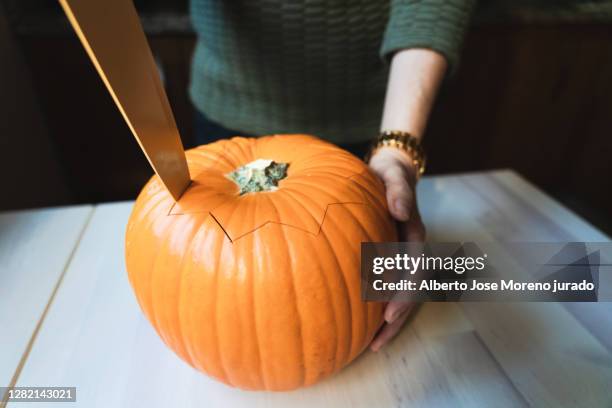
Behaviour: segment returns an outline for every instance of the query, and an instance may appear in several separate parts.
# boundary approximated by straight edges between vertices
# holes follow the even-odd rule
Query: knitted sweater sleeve
[[[460,50],[476,0],[391,0],[391,6],[389,18],[380,52],[384,60],[389,61],[393,53],[401,49],[414,48],[426,48],[434,50],[442,54],[447,59],[449,66],[449,72],[453,72],[458,63]]]

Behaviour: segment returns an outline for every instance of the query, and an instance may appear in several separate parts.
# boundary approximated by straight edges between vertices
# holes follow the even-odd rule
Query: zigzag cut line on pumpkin
[[[172,213],[173,205],[166,216],[181,216],[193,214],[202,214],[207,213],[221,229],[230,242],[235,242],[241,238],[248,235],[270,223],[276,224],[287,227],[294,228],[301,231],[315,236],[319,235],[326,218],[330,205],[361,205],[368,206],[373,212],[377,210],[365,200],[365,191],[360,191],[364,197],[364,201],[333,202],[326,204],[321,221],[314,219],[318,225],[317,231],[315,232],[284,222],[272,220],[268,220],[263,222],[254,228],[234,238],[232,238],[221,222],[213,213],[216,207],[210,210],[196,211],[185,213]],[[357,173],[345,179],[361,187],[364,187],[354,178],[364,173],[364,172]]]
[[[277,224],[284,227],[294,228],[295,229],[314,236],[318,236],[320,233],[327,216],[328,211],[330,206],[335,205],[360,205],[370,207],[374,212],[374,208],[367,203],[357,202],[340,202],[336,203],[330,203],[326,206],[323,217],[319,225],[319,227],[316,233],[314,233],[303,228],[297,227],[293,225],[271,220],[265,222],[251,230],[233,239],[232,238],[223,226],[211,212],[208,213],[215,222],[224,233],[224,234],[232,244],[244,237],[248,235],[253,233],[269,224]],[[181,215],[185,215],[183,214],[170,214],[170,216]]]

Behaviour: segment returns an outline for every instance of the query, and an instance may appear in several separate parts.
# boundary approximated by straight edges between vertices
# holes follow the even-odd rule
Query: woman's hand
[[[415,241],[422,242],[425,238],[425,229],[417,206],[415,185],[416,185],[416,170],[411,159],[406,152],[390,147],[384,147],[377,150],[371,158],[369,164],[373,171],[381,178],[385,185],[387,204],[392,215],[398,224],[399,240],[404,241]],[[384,325],[370,346],[373,351],[377,351],[389,341],[395,337],[406,321],[414,305],[413,302],[390,301],[386,306],[384,313]]]
[[[427,49],[405,49],[395,53],[392,58],[381,126],[381,131],[404,131],[416,137],[422,137],[438,89],[445,75],[447,68],[447,62],[444,56],[435,51]],[[425,230],[417,206],[415,191],[416,173],[412,160],[408,153],[392,147],[384,147],[377,150],[371,158],[369,164],[385,184],[388,207],[392,215],[398,222],[400,241],[425,241]],[[387,304],[384,314],[385,324],[371,344],[371,349],[377,351],[397,334],[407,319],[415,303],[409,302],[396,302],[392,301]]]

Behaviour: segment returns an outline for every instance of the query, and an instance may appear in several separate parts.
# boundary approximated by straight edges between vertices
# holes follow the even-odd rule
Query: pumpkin
[[[308,135],[277,135],[257,138],[231,138],[186,151],[192,184],[176,203],[156,175],[146,184],[135,203],[126,232],[126,260],[129,279],[142,310],[166,345],[193,367],[232,386],[255,390],[288,390],[312,384],[342,369],[365,349],[382,323],[382,303],[362,302],[360,290],[360,242],[365,241],[394,241],[397,233],[387,210],[383,185],[361,160],[334,145]]]

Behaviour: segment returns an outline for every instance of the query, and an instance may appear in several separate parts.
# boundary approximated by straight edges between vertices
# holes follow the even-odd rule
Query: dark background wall
[[[0,197],[0,208],[13,207],[42,206],[48,203],[66,202],[69,195],[67,184],[63,175],[33,87],[31,74],[11,30],[6,15],[0,12],[0,170],[2,186]]]
[[[442,90],[426,136],[426,145],[430,159],[428,173],[435,174],[511,167],[604,230],[612,232],[612,44],[612,8],[605,2],[595,2],[595,8],[574,7],[561,2],[554,8],[521,8],[514,5],[484,1],[481,5],[469,34],[459,70]],[[2,115],[0,138],[3,159],[0,164],[3,181],[0,209],[133,199],[152,172],[75,36],[68,26],[56,2],[4,0],[0,5],[0,109]],[[195,40],[189,24],[186,2],[136,1],[154,53],[164,74],[166,88],[185,144],[192,144],[193,109],[187,96],[191,54]]]

